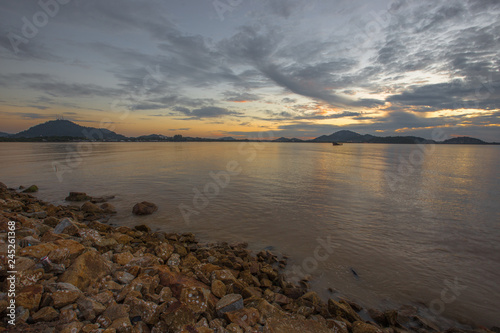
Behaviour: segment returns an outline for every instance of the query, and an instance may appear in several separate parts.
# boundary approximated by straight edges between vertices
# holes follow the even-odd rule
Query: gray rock
[[[236,311],[242,309],[244,305],[242,296],[239,294],[228,294],[222,298],[217,302],[216,307],[217,315],[221,318],[223,314],[227,312]]]

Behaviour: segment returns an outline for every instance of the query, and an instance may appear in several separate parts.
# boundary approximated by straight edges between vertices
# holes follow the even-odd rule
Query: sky
[[[469,136],[500,143],[500,2],[496,0],[442,1],[412,0],[257,0],[38,0],[1,0],[0,8],[0,132],[15,133],[40,123],[62,117],[84,126],[107,128],[128,136],[153,134],[210,137],[254,138],[264,132],[273,137],[312,138],[344,129],[377,136],[414,135],[431,139],[438,129],[448,137]]]

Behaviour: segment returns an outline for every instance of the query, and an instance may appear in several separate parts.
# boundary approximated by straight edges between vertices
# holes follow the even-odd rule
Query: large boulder
[[[105,260],[97,251],[88,251],[79,256],[68,269],[59,279],[60,282],[65,282],[70,283],[79,288],[80,290],[85,291],[91,283],[104,276],[110,274],[110,263]]]
[[[153,203],[152,203],[144,201],[135,205],[134,206],[132,212],[136,215],[148,215],[152,214],[158,210],[158,207]]]

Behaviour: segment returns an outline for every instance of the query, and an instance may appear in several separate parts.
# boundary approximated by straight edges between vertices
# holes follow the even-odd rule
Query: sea
[[[248,242],[250,249],[257,251],[266,249],[289,258],[286,273],[291,280],[308,279],[311,287],[325,299],[345,297],[367,308],[390,309],[406,305],[416,306],[421,315],[445,326],[449,324],[500,326],[500,145],[458,145],[346,144],[339,146],[323,143],[222,142],[116,142],[74,142],[70,143],[0,143],[0,181],[11,187],[37,185],[40,189],[36,196],[51,203],[62,204],[70,191],[81,191],[93,196],[116,196],[110,201],[119,211],[107,223],[129,226],[147,224],[154,230],[170,232],[194,232],[202,242]],[[159,210],[151,216],[133,216],[132,209],[134,203],[148,201],[158,205]]]

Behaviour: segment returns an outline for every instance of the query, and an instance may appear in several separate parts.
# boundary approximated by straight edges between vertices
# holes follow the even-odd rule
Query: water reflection
[[[147,222],[155,228],[171,231],[194,231],[205,239],[229,241],[238,240],[248,241],[254,249],[271,246],[292,256],[292,262],[299,263],[313,252],[317,245],[317,238],[328,235],[341,245],[327,262],[321,263],[315,273],[314,285],[323,295],[327,287],[336,288],[368,305],[380,305],[383,299],[401,303],[412,301],[430,302],[442,291],[444,279],[460,278],[468,287],[458,301],[446,309],[446,315],[489,325],[499,324],[495,312],[499,307],[500,288],[496,283],[500,278],[500,234],[499,181],[500,151],[498,146],[437,146],[392,190],[386,178],[387,173],[397,173],[401,158],[408,159],[417,145],[347,144],[338,148],[323,144],[261,144],[258,148],[247,144],[242,151],[238,143],[97,143],[59,183],[52,166],[54,160],[64,163],[69,153],[79,151],[78,143],[9,143],[0,145],[2,181],[11,186],[38,184],[40,188],[39,196],[58,203],[71,191],[82,191],[95,195],[117,195],[113,203],[120,210],[114,222],[130,226]],[[203,191],[204,186],[213,180],[209,173],[225,170],[229,161],[236,161],[243,169],[193,218],[192,225],[186,225],[178,209],[179,204],[193,204],[194,188]],[[161,208],[152,217],[143,218],[131,216],[131,208],[136,201],[154,201]],[[355,267],[362,279],[353,280],[349,267]],[[250,159],[251,148],[255,150],[255,159]]]

